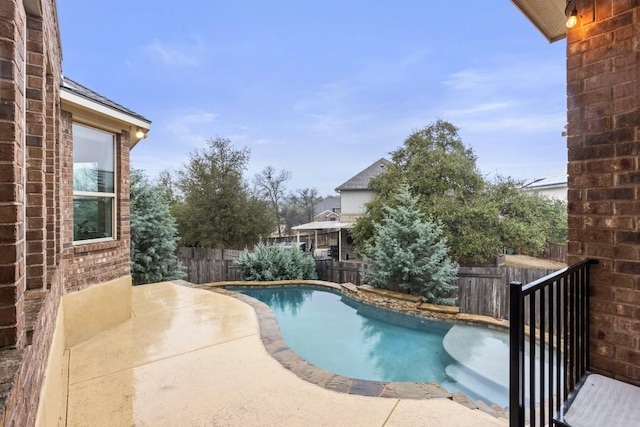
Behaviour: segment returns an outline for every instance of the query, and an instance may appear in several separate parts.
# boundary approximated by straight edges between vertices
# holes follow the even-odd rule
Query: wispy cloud
[[[487,113],[499,111],[504,111],[516,107],[517,103],[514,101],[506,101],[504,102],[492,102],[480,104],[470,107],[456,109],[444,110],[443,113],[445,117],[460,117],[471,116],[483,113]]]
[[[516,57],[496,58],[494,66],[482,68],[468,68],[452,73],[443,81],[444,85],[457,92],[463,91],[484,92],[488,90],[496,92],[508,88],[524,91],[532,89],[540,90],[542,88],[560,84],[564,84],[565,70],[558,61],[551,62],[533,61]]]
[[[182,111],[172,115],[167,121],[164,127],[172,137],[179,141],[191,143],[189,145],[197,145],[209,136],[202,135],[209,131],[210,125],[215,120],[218,115],[212,112],[198,111]]]
[[[131,153],[132,164],[136,167],[145,169],[150,177],[155,177],[162,170],[179,168],[188,158],[189,154],[193,149],[203,147],[207,139],[213,136],[212,132],[214,123],[218,115],[213,112],[194,110],[171,110],[162,112],[149,135],[149,139],[137,145]]]
[[[153,60],[170,67],[191,67],[198,66],[201,62],[206,49],[204,45],[200,39],[196,39],[191,42],[164,42],[155,40],[143,47],[144,52]]]

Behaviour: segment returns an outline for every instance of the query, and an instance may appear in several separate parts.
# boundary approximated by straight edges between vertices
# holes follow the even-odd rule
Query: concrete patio
[[[322,426],[505,426],[506,422],[446,399],[417,400],[369,397],[335,392],[304,381],[282,366],[267,353],[260,339],[256,315],[252,307],[236,299],[216,293],[166,282],[132,288],[132,319],[70,349],[69,364],[68,407],[66,420],[61,425],[81,426]]]

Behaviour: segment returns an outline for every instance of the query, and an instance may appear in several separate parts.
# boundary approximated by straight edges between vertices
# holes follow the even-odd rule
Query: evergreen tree
[[[179,238],[173,217],[171,216],[168,203],[162,196],[159,188],[150,184],[142,172],[138,170],[131,170],[130,200],[131,250],[131,272],[134,285],[170,280],[185,277],[182,268],[177,259],[176,251]]]
[[[407,185],[403,185],[397,197],[397,204],[393,207],[385,206],[382,222],[373,222],[375,232],[374,243],[366,244],[364,258],[367,267],[364,273],[364,281],[372,286],[421,295],[425,301],[438,304],[451,305],[455,304],[455,298],[446,297],[454,287],[453,282],[457,273],[457,264],[450,259],[441,225],[432,221],[424,221],[422,212],[416,207],[417,199],[411,196]]]

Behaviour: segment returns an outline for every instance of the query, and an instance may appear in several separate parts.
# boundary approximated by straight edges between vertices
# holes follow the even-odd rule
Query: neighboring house
[[[131,314],[129,195],[129,151],[151,129],[149,120],[63,76],[61,72],[61,48],[55,0],[17,0],[3,2],[0,17],[0,36],[6,49],[0,49],[0,260],[0,385],[0,418],[6,426],[58,425],[59,416],[66,410],[66,386],[63,379],[65,350],[101,331],[129,318]]]
[[[568,180],[566,172],[556,172],[558,173],[551,174],[544,177],[535,179],[524,185],[523,190],[549,197],[558,200],[567,201]]]
[[[314,216],[313,221],[339,221],[340,217],[340,197],[336,196],[332,196],[324,199],[318,203],[314,207]]]
[[[320,212],[318,215],[314,216],[313,221],[319,221],[317,222],[328,221],[339,221],[340,217],[340,215],[334,211],[325,210],[325,211]]]
[[[353,222],[359,217],[363,215],[366,209],[365,205],[373,199],[374,191],[370,189],[368,185],[370,180],[382,173],[387,166],[391,164],[387,159],[381,158],[339,186],[335,189],[340,195],[340,221],[345,222]]]
[[[313,222],[302,224],[292,228],[296,232],[297,240],[304,239],[314,243],[314,247],[319,248],[324,246],[337,247],[337,251],[331,256],[347,260],[355,258],[353,242],[348,230],[352,226],[356,219],[364,214],[366,203],[372,200],[375,192],[368,187],[369,180],[379,175],[390,163],[387,159],[382,158],[377,161],[335,189],[340,195],[339,199],[335,197],[328,198],[314,207],[315,216]]]
[[[578,19],[575,27],[568,29],[564,24],[568,19],[563,13],[567,4],[564,0],[511,0],[550,42],[567,37],[566,58],[568,137],[568,262],[572,264],[585,259],[595,259],[600,262],[591,269],[588,325],[590,350],[587,369],[625,382],[640,385],[640,225],[638,221],[640,206],[640,59],[637,52],[640,41],[640,2],[613,0],[576,0],[571,3]]]

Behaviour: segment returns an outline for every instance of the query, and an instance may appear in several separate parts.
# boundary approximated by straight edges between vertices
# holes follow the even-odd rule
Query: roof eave
[[[116,121],[121,122],[137,129],[141,129],[147,134],[151,128],[151,122],[115,109],[105,105],[87,97],[81,95],[65,87],[61,87],[60,92],[61,101],[71,104],[81,109],[100,114]],[[141,140],[134,137],[130,139],[130,150]]]
[[[566,5],[565,0],[510,0],[520,11],[540,32],[547,40],[551,43],[564,39],[566,36],[566,25],[565,27],[566,17],[563,12]]]

